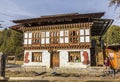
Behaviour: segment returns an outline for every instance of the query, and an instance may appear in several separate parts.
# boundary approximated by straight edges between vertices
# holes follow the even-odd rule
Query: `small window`
[[[32,62],[42,62],[42,52],[33,52],[32,55]]]
[[[84,37],[85,36],[81,36],[80,38],[80,42],[85,42]]]
[[[45,44],[45,38],[42,38],[41,40],[41,44]]]
[[[60,43],[64,43],[64,38],[60,38]]]
[[[85,36],[86,42],[90,42],[90,36],[86,36],[86,38]]]
[[[24,44],[27,44],[27,39],[24,39]]]
[[[45,32],[42,32],[42,37],[45,37]]]
[[[68,43],[69,42],[68,37],[65,37],[65,43]]]
[[[32,33],[30,31],[29,36],[29,38],[32,38]]]
[[[28,39],[28,44],[32,44],[32,39]]]
[[[50,35],[50,33],[48,32],[46,32],[46,37],[49,37]]]
[[[50,43],[55,44],[59,43],[59,31],[51,31],[50,34]]]
[[[69,62],[80,62],[81,60],[80,55],[80,51],[72,51],[74,52],[69,52]]]
[[[40,40],[41,36],[41,32],[37,31],[35,32],[33,32],[32,37],[32,44],[40,44],[41,42],[41,38]]]
[[[46,44],[49,44],[49,38],[46,38]]]
[[[81,29],[80,31],[80,35],[84,35],[84,29]]]
[[[60,36],[63,36],[64,35],[64,31],[60,31]]]
[[[68,36],[68,30],[65,30],[65,36]]]
[[[90,35],[90,29],[85,29],[85,35]]]
[[[73,30],[69,31],[69,42],[72,43],[78,43],[79,41],[79,34],[78,30]]]
[[[80,32],[80,42],[90,42],[90,29],[81,29]]]
[[[39,33],[36,33],[35,37],[38,38],[39,38]]]
[[[24,33],[24,38],[28,38],[28,33]]]

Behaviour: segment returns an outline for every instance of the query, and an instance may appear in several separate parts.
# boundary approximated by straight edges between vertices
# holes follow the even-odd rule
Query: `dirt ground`
[[[116,73],[115,76],[111,73],[110,75],[110,72],[106,73],[101,69],[105,69],[103,68],[94,68],[90,69],[92,68],[86,69],[71,69],[65,68],[67,69],[63,68],[65,69],[54,69],[38,68],[27,68],[15,67],[13,68],[7,68],[6,71],[6,78],[7,76],[10,80],[10,82],[20,82],[18,81],[23,82],[120,82],[120,72]]]
[[[44,67],[31,67],[27,68],[21,67],[21,64],[13,65],[15,64],[11,64],[7,66],[6,71],[5,77],[7,77],[8,82],[120,82],[120,72],[116,73],[115,76],[109,72],[107,72],[105,71],[105,67],[90,67],[85,69],[77,68],[79,69],[69,68],[63,68],[59,69],[59,68],[52,69],[48,69]],[[2,82],[1,80],[0,82]]]

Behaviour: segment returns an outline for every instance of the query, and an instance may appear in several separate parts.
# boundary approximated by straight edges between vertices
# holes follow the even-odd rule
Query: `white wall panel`
[[[90,29],[85,29],[85,35],[90,35]]]
[[[68,36],[68,30],[65,30],[65,36]]]
[[[49,42],[49,38],[46,38],[46,44],[47,44],[51,43]]]
[[[84,35],[84,29],[81,29],[80,31],[80,35]]]
[[[29,38],[32,38],[32,33],[30,31],[29,36]]]
[[[27,39],[24,39],[24,44],[27,44]]]
[[[60,31],[60,36],[64,36],[64,31]]]
[[[45,32],[40,32],[42,33],[42,37],[45,37]]]
[[[46,32],[46,37],[49,37],[50,36],[50,32]]]
[[[41,44],[45,44],[45,38],[42,38],[41,40]]]
[[[62,51],[60,51],[59,55],[60,53],[60,67],[67,67],[68,59],[68,52],[64,50]]]
[[[60,43],[64,43],[64,39],[62,38],[60,38]]]
[[[25,50],[25,52],[29,52],[29,57],[27,58],[31,61],[27,63],[22,64],[24,65],[22,66],[27,66],[25,67],[29,66],[34,67],[39,67],[46,66],[48,69],[50,66],[50,53],[46,50]],[[32,62],[32,52],[42,52],[42,62]]]
[[[28,44],[32,44],[32,39],[28,39]]]
[[[69,43],[69,41],[68,37],[65,37],[65,43]]]
[[[90,65],[85,65],[82,63],[84,59],[83,55],[83,51],[87,51],[88,53],[89,59],[90,61],[90,49],[84,49],[76,50],[78,49],[74,50],[58,50],[60,53],[59,52],[60,56],[60,67],[63,68],[61,67],[72,68],[86,68],[88,66]],[[69,51],[80,51],[81,55],[80,58],[81,56],[81,62],[69,62],[69,58],[68,60],[69,56]]]
[[[24,38],[28,38],[28,33],[24,33]]]
[[[60,58],[60,68],[64,67],[67,68],[85,68],[90,65],[84,65],[82,62],[84,61],[83,52],[86,51],[88,52],[89,59],[90,61],[90,49],[82,49],[76,50],[78,49],[74,50],[73,49],[71,50],[58,50]],[[33,67],[37,66],[41,67],[42,66],[50,67],[50,52],[49,54],[48,50],[25,50],[25,52],[29,52],[29,54],[28,58],[30,62],[26,63],[25,62],[23,66],[33,66]],[[69,56],[69,53],[68,55],[69,51],[80,51],[81,55],[81,62],[69,62],[69,58],[68,60]],[[32,62],[32,52],[42,52],[42,62]]]
[[[86,36],[85,38],[86,42],[90,42],[90,36]]]
[[[85,36],[81,36],[80,38],[80,42],[85,42],[84,37]]]

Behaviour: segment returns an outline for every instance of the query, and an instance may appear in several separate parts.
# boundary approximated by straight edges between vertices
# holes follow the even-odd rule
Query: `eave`
[[[22,25],[16,25],[9,27],[10,29],[15,30],[19,32],[23,32],[22,31],[21,27],[22,29]]]
[[[107,49],[111,49],[116,51],[120,50],[120,44],[110,44],[112,45],[107,45]]]
[[[71,14],[67,14],[55,15],[46,16],[42,16],[38,18],[25,19],[19,20],[13,20],[14,23],[21,23],[19,24],[23,23],[27,23],[40,22],[49,22],[62,21],[70,21],[74,19],[85,18],[101,18],[104,14],[104,12],[99,12],[97,13],[93,13],[81,14],[75,13]]]
[[[105,33],[113,22],[113,20],[111,19],[93,19],[93,24],[91,28],[91,35],[94,36],[101,36],[105,34]]]

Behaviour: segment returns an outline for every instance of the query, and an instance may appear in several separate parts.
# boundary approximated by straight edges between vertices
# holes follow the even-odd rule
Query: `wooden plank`
[[[52,57],[51,60],[51,64],[52,66],[50,67],[59,67],[59,52],[55,52],[50,56]]]

